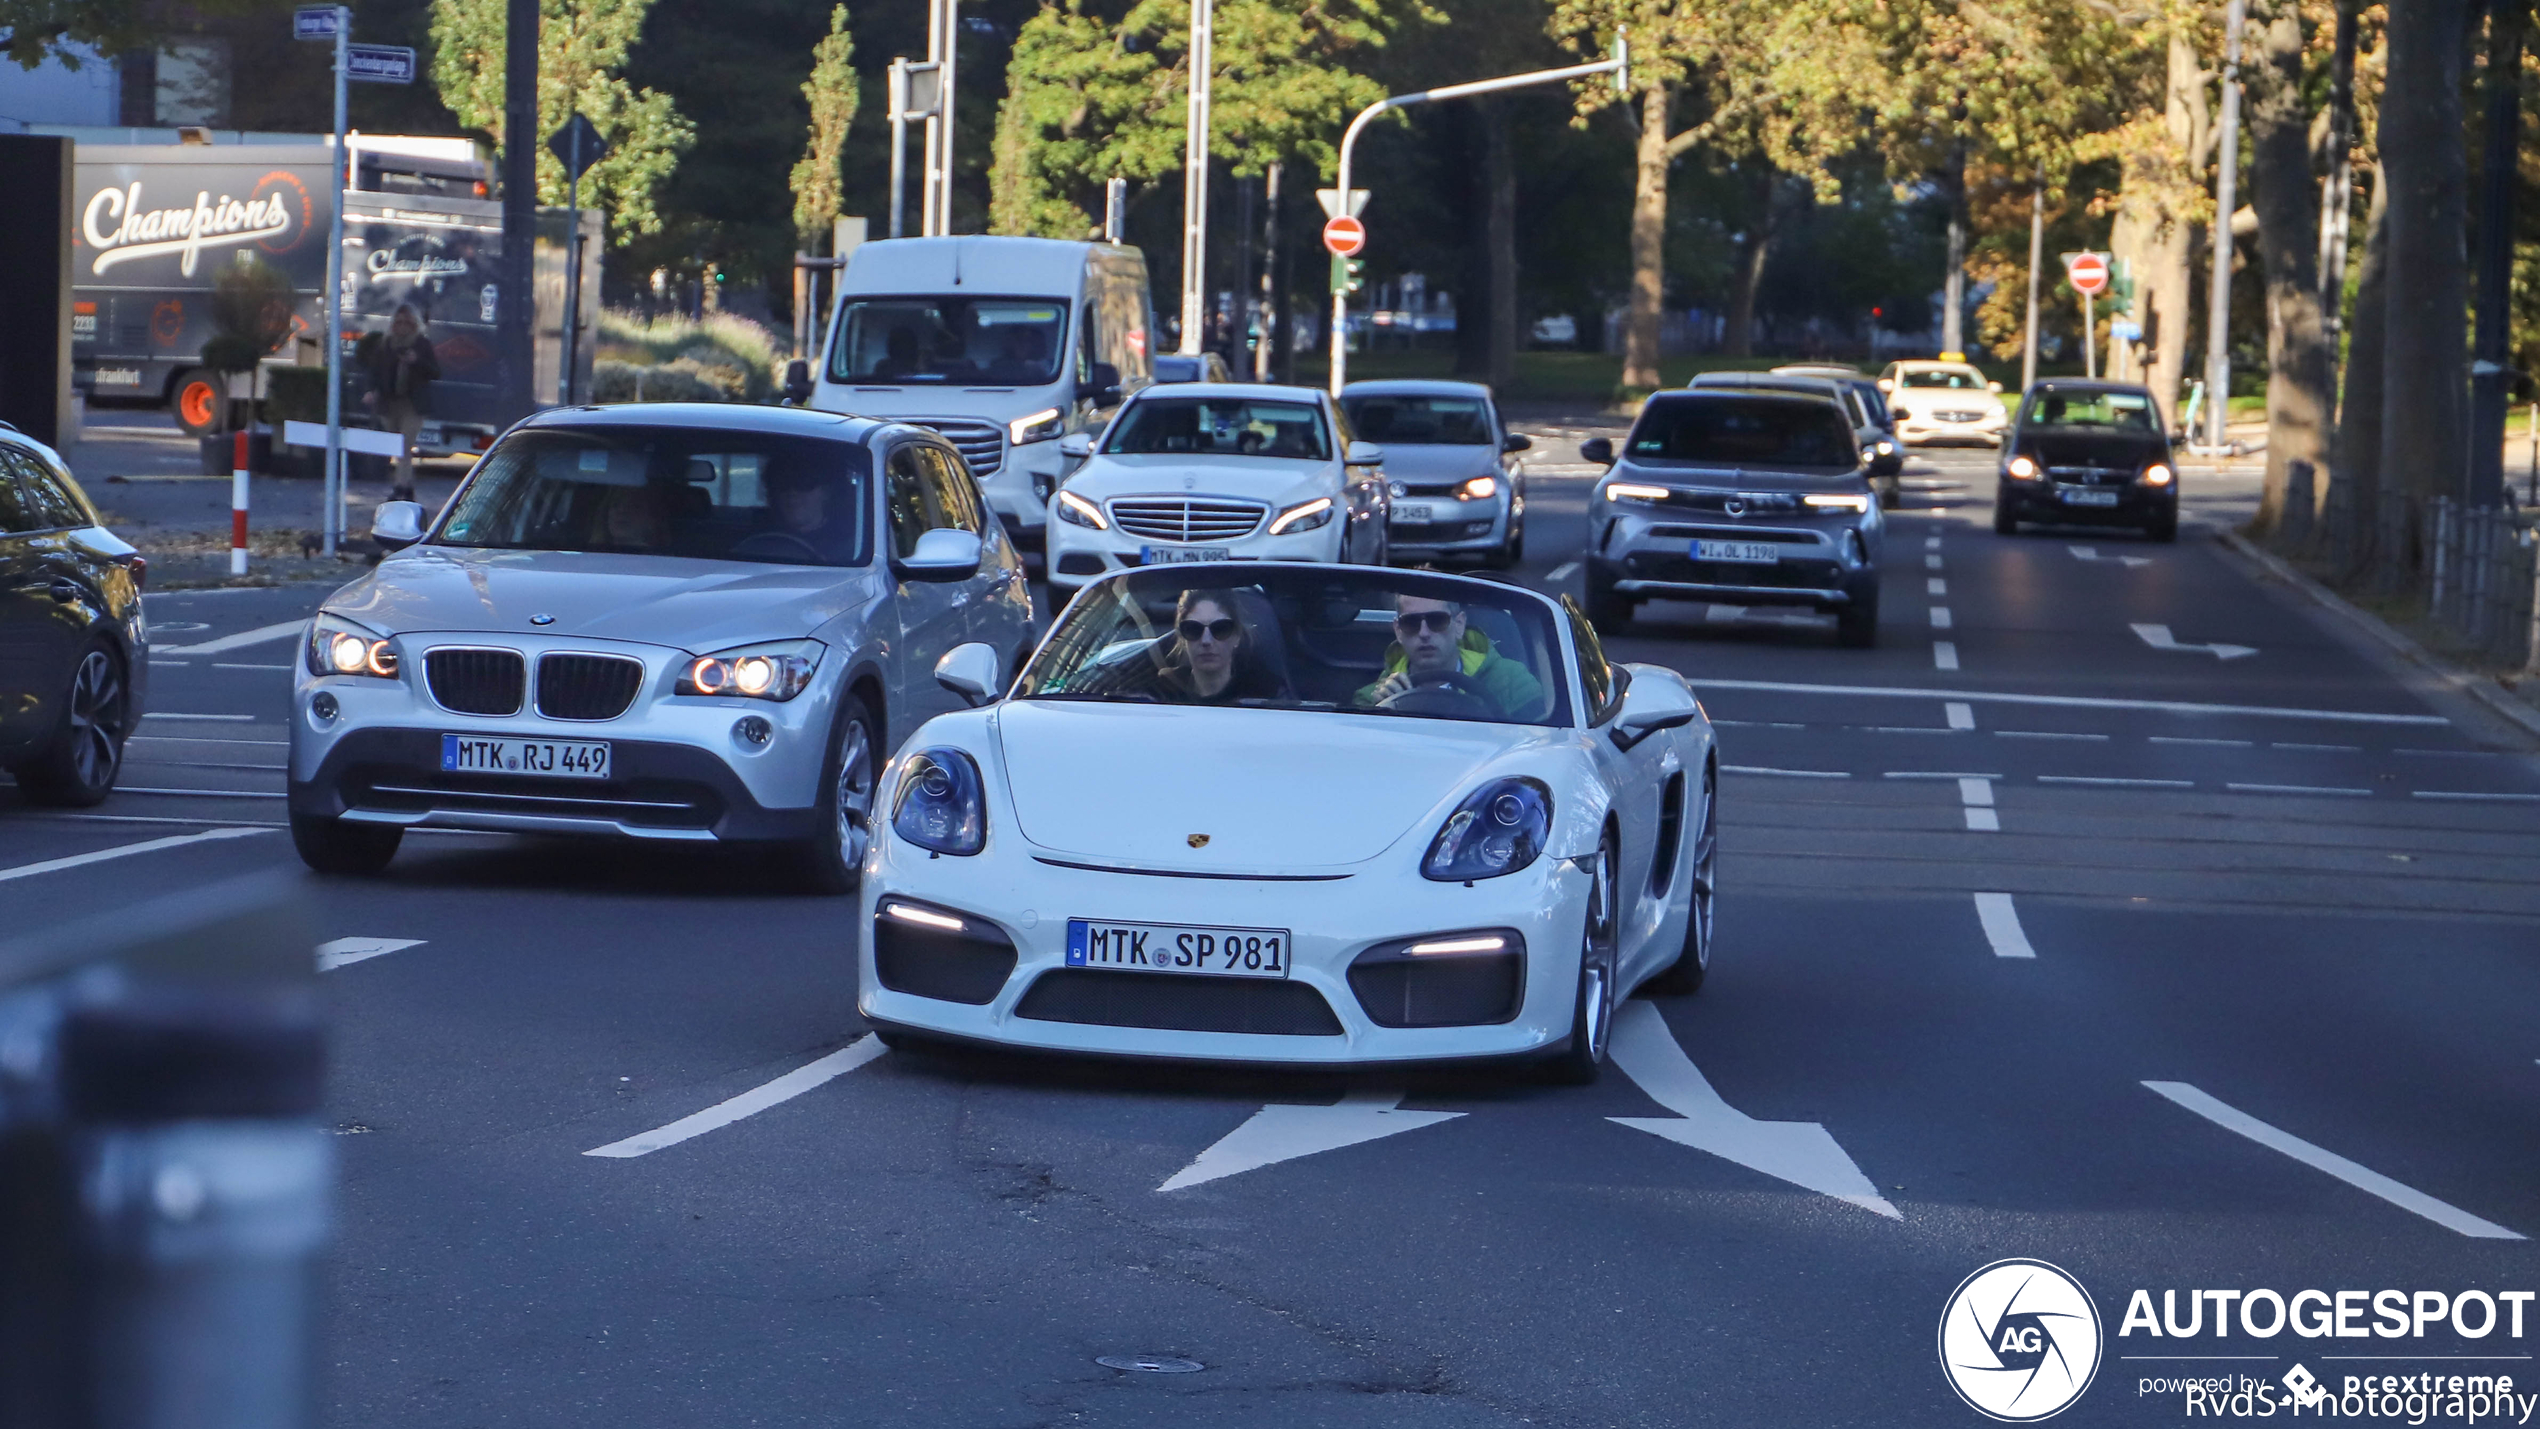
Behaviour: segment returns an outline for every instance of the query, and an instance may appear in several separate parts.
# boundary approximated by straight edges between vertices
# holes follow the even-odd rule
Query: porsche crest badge
[[[1189,847],[1197,849],[1207,846],[1211,840],[1211,836],[1204,833],[1194,833],[1186,836],[1186,841]]]

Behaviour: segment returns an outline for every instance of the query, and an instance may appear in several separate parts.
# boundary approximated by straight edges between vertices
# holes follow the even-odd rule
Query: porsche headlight
[[[1055,438],[1063,434],[1064,422],[1061,410],[1053,407],[1011,421],[1007,424],[1012,445],[1021,445]]]
[[[1108,529],[1108,523],[1097,504],[1075,493],[1062,488],[1056,495],[1053,508],[1058,518],[1066,523],[1100,531]]]
[[[1464,800],[1436,834],[1420,867],[1424,877],[1436,881],[1473,881],[1514,873],[1531,865],[1540,855],[1550,835],[1551,799],[1549,788],[1535,779],[1518,777],[1495,780]]]
[[[1319,529],[1331,521],[1335,507],[1330,497],[1320,497],[1285,509],[1270,525],[1267,533],[1275,536]]]
[[[826,647],[816,640],[798,640],[741,647],[695,658],[684,668],[674,693],[689,696],[743,697],[781,702],[792,699],[808,688]]]
[[[385,637],[334,614],[320,613],[311,623],[305,646],[305,666],[314,675],[355,676],[394,679],[399,675],[399,660],[393,637]]]
[[[891,828],[904,840],[936,853],[963,856],[977,855],[984,846],[984,799],[980,772],[970,755],[957,749],[931,748],[913,753],[906,762],[892,803]]]

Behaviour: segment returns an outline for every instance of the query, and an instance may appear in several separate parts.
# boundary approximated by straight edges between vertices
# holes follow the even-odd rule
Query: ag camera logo
[[[2031,1422],[2049,1418],[2075,1403],[2087,1389],[2101,1360],[2102,1330],[2095,1306],[2080,1284],[2060,1268],[2039,1260],[2009,1259],[1988,1264],[1967,1278],[1949,1298],[1939,1326],[1939,1355],[1946,1377],[1963,1400],[1982,1415],[2005,1422]]]

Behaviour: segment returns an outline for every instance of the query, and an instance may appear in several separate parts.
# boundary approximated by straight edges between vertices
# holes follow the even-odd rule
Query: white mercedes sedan
[[[1283,1064],[1366,1064],[1448,1059],[1544,1059],[1562,1080],[1591,1080],[1603,1062],[1617,1001],[1642,983],[1691,992],[1710,961],[1718,763],[1709,721],[1682,677],[1658,665],[1610,665],[1575,605],[1479,578],[1323,564],[1216,564],[1141,569],[1097,580],[1075,599],[1002,699],[993,649],[968,645],[944,658],[937,678],[975,705],[919,728],[887,770],[862,884],[859,1010],[886,1042],[974,1044],[1103,1055]]]
[[[1182,562],[1257,560],[1385,563],[1389,506],[1380,447],[1351,439],[1346,419],[1328,395],[1317,390],[1244,384],[1176,383],[1146,387],[1125,403],[1098,438],[1082,433],[1062,439],[1062,453],[1084,460],[1051,497],[1045,565],[1053,590],[1069,594],[1111,571]]]

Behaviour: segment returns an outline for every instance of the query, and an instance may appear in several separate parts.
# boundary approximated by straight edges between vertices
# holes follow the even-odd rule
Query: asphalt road
[[[1352,1079],[877,1054],[855,1017],[845,904],[786,895],[747,857],[418,834],[384,879],[309,884],[334,955],[334,1119],[344,1169],[323,1395],[342,1425],[1975,1425],[1935,1356],[1943,1303],[1978,1266],[2013,1256],[2053,1261],[2089,1289],[2105,1357],[2068,1423],[2169,1423],[2184,1401],[2144,1385],[2179,1375],[2509,1373],[2540,1389],[2540,1321],[2470,1339],[2437,1316],[2419,1335],[2329,1337],[2118,1334],[2134,1290],[2460,1291],[2540,1289],[2540,1027],[2540,760],[2506,733],[2377,660],[2235,562],[2195,520],[2172,547],[2111,533],[1992,534],[1986,454],[1918,458],[1890,529],[1879,648],[1845,651],[1818,618],[1657,604],[1610,651],[1683,669],[1701,686],[1726,759],[1719,960],[1701,995],[1635,1003],[1615,1068],[1588,1090],[1465,1075]],[[116,799],[92,815],[42,813],[0,790],[0,884],[21,927],[292,860],[279,803],[290,634],[322,586],[153,596],[155,698]],[[1546,463],[1535,484],[1527,582],[1573,591],[1587,469]],[[2248,487],[2190,471],[2191,514],[2228,519]],[[1107,1368],[1099,1356],[1193,1360],[1189,1374]]]

